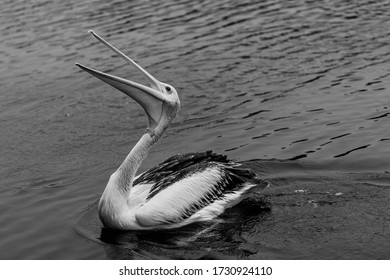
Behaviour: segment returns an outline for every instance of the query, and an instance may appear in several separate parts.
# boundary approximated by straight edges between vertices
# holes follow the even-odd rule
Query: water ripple
[[[182,109],[164,138],[150,153],[140,172],[175,153],[213,149],[237,160],[290,160],[311,165],[320,164],[324,169],[389,171],[390,131],[389,121],[390,1],[374,1],[294,1],[269,0],[263,1],[163,1],[159,2],[115,0],[109,2],[101,0],[74,1],[44,0],[29,2],[21,0],[3,0],[0,15],[0,30],[2,41],[0,48],[0,113],[2,157],[0,174],[3,212],[9,213],[2,221],[6,235],[0,244],[2,252],[9,252],[8,258],[101,257],[100,247],[85,244],[68,234],[75,213],[98,199],[110,173],[115,169],[144,130],[146,119],[139,106],[111,88],[89,77],[74,66],[74,62],[80,62],[109,73],[140,82],[144,82],[139,75],[119,58],[87,34],[87,30],[93,29],[137,61],[160,80],[174,85],[181,98]],[[273,258],[293,258],[295,253],[302,257],[329,257],[326,252],[320,256],[309,247],[307,255],[286,245],[297,244],[316,233],[319,224],[306,219],[314,227],[308,233],[298,221],[295,230],[302,239],[289,235],[284,240],[277,234],[289,232],[282,225],[293,226],[291,208],[295,215],[305,215],[299,204],[316,208],[336,206],[342,201],[359,209],[379,210],[368,204],[370,194],[375,201],[383,202],[365,184],[376,184],[366,176],[358,187],[368,196],[363,199],[352,190],[348,196],[335,196],[328,188],[335,186],[340,193],[355,185],[346,178],[321,185],[319,175],[309,181],[281,176],[273,182],[281,188],[308,189],[307,199],[289,189],[275,194],[275,212],[288,214],[277,216],[259,214],[248,218],[253,227],[240,224],[238,230],[244,230],[245,243],[232,230],[229,241],[218,240],[226,250],[212,257]],[[116,251],[109,246],[108,257],[132,251],[132,258],[163,256],[157,247],[154,252],[149,237],[141,236],[142,245],[136,254],[133,247]],[[284,173],[284,167],[292,173],[298,169],[294,164],[279,164],[273,172],[261,172],[274,166],[272,161],[264,164],[260,162],[257,172],[262,175]],[[327,232],[334,232],[342,227],[336,218],[337,229],[327,219],[324,224]],[[174,249],[173,257],[189,258],[193,252]],[[360,223],[370,223],[370,213],[358,212],[368,219]],[[359,198],[364,207],[360,209],[352,197]],[[381,186],[388,184],[387,177],[380,176]],[[347,246],[344,256],[355,256]],[[308,188],[312,182],[317,183],[318,190]],[[356,222],[360,218],[352,214],[347,217]],[[209,254],[202,252],[196,257],[209,258]],[[86,229],[100,229],[96,222]],[[371,246],[382,256],[378,245]],[[39,228],[47,232],[44,238]],[[259,233],[263,241],[255,239]],[[366,251],[364,256],[373,257]]]

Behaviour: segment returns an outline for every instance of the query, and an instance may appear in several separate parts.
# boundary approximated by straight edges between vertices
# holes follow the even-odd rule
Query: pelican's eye
[[[171,87],[167,86],[165,86],[165,88],[167,92],[167,93],[171,93],[172,91]]]

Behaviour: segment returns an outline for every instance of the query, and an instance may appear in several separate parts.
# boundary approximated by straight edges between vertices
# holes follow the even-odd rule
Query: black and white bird
[[[88,31],[97,39],[140,71],[151,86],[147,86],[109,74],[75,63],[82,69],[123,92],[142,106],[147,115],[149,123],[145,132],[116,171],[111,175],[99,202],[98,210],[101,221],[108,228],[124,230],[147,230],[176,228],[196,222],[208,221],[223,213],[225,209],[234,206],[256,189],[261,189],[268,186],[267,182],[259,178],[252,172],[240,167],[240,164],[228,160],[226,156],[216,154],[211,152],[181,154],[173,156],[151,169],[137,176],[136,172],[152,146],[158,141],[177,114],[180,106],[178,94],[174,87],[159,81],[131,59],[92,31]]]

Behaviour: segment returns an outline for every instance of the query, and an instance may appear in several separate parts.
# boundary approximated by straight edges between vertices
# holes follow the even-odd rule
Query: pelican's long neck
[[[179,108],[179,103],[172,105],[164,102],[162,105],[162,110],[163,112],[158,122],[149,117],[149,125],[146,131],[141,138],[133,148],[128,155],[124,161],[113,175],[115,180],[115,187],[118,188],[122,191],[126,192],[130,191],[136,173],[143,160],[146,158],[150,149],[160,138],[164,133],[176,115]],[[110,181],[109,183],[106,188],[110,186]]]
[[[142,162],[147,156],[150,149],[158,140],[161,137],[158,135],[153,133],[153,130],[147,129],[147,130],[140,139],[127,156],[116,172],[116,187],[125,192],[129,191],[131,189],[135,175]]]

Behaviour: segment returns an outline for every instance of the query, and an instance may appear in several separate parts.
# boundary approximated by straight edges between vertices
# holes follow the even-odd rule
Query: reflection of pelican
[[[92,69],[76,63],[80,68],[118,89],[139,103],[146,112],[149,122],[148,128],[120,166],[111,176],[99,202],[99,216],[105,226],[110,228],[128,230],[166,229],[179,227],[195,222],[209,220],[219,215],[227,208],[236,204],[246,197],[253,191],[255,186],[266,187],[268,183],[257,178],[254,173],[244,169],[239,169],[240,165],[229,160],[224,156],[215,154],[211,152],[182,154],[171,157],[153,168],[135,177],[137,170],[147,155],[149,150],[159,139],[177,114],[180,104],[177,92],[172,86],[159,81],[136,63],[96,34],[90,31],[92,35],[140,71],[149,83],[150,87]]]

